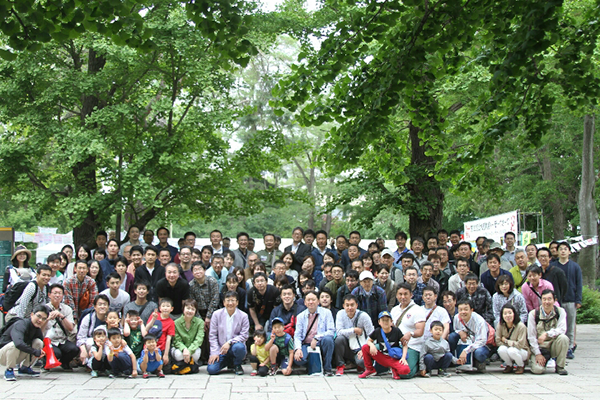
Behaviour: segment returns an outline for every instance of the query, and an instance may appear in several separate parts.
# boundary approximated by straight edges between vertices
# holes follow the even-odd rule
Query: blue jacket
[[[568,282],[566,291],[563,296],[563,303],[571,303],[582,304],[582,273],[581,268],[575,261],[569,260],[566,264],[562,265],[558,259],[557,261],[550,263],[560,268],[565,274]]]
[[[489,270],[485,271],[481,276],[481,283],[485,288],[492,296],[496,293],[495,286],[497,279],[503,275],[507,275],[511,278],[509,279],[514,282],[512,275],[509,271],[500,268],[498,278],[494,278]]]

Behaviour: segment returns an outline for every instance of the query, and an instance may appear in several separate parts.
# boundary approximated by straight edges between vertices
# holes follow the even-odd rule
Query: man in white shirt
[[[425,313],[425,324],[423,338],[424,343],[428,338],[432,336],[430,327],[433,321],[438,321],[442,323],[444,328],[442,338],[447,340],[449,333],[450,321],[450,317],[444,307],[436,305],[438,296],[435,290],[432,286],[426,286],[423,290],[423,309]]]

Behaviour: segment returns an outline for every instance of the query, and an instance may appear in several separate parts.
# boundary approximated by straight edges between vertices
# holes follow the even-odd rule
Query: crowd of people
[[[194,373],[205,362],[208,374],[218,374],[225,368],[243,376],[243,363],[250,363],[253,375],[263,376],[315,370],[312,354],[320,354],[321,372],[327,376],[341,375],[355,368],[359,378],[391,373],[393,379],[450,375],[449,367],[483,373],[489,364],[500,360],[502,373],[522,374],[527,366],[536,375],[548,370],[567,376],[566,358],[573,358],[576,347],[576,313],[582,302],[582,275],[580,266],[570,258],[571,248],[567,242],[552,241],[548,248],[529,244],[523,249],[516,248],[514,232],[504,234],[505,247],[485,237],[476,238],[476,252],[468,242],[461,241],[459,232],[441,230],[427,238],[408,238],[404,231],[395,235],[397,250],[386,248],[382,238],[361,249],[361,234],[356,231],[330,239],[326,231],[297,228],[292,233],[293,244],[280,251],[281,238],[272,234],[263,235],[264,249],[254,253],[254,241],[246,232],[237,233],[237,249],[230,250],[231,241],[215,229],[210,235],[211,244],[196,249],[196,234],[187,232],[177,248],[168,244],[169,230],[161,226],[157,231],[158,243],[154,244],[154,231],[145,230],[142,241],[140,228],[132,226],[125,244],[109,238],[106,232],[98,232],[94,251],[85,245],[64,247],[60,253],[49,256],[46,264],[32,265],[30,250],[18,245],[4,276],[2,303],[5,321],[0,336],[0,365],[6,366],[5,379],[14,382],[16,375],[37,376],[41,373],[32,367],[52,350],[62,370],[85,369],[94,377],[141,376]]]

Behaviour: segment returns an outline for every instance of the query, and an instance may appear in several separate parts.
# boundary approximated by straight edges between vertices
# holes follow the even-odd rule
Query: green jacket
[[[191,321],[190,329],[187,330],[184,317],[182,316],[175,321],[175,336],[173,342],[173,347],[181,351],[187,349],[191,353],[195,352],[202,345],[204,337],[204,321],[198,317],[194,317]]]

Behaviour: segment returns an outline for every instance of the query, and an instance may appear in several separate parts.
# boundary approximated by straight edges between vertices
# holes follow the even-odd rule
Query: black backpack
[[[28,285],[33,282],[35,286],[35,291],[33,297],[34,298],[37,296],[38,286],[35,280],[30,281],[18,282],[8,288],[1,299],[2,299],[0,306],[2,313],[6,314],[11,309],[12,309],[21,296],[23,292]]]

